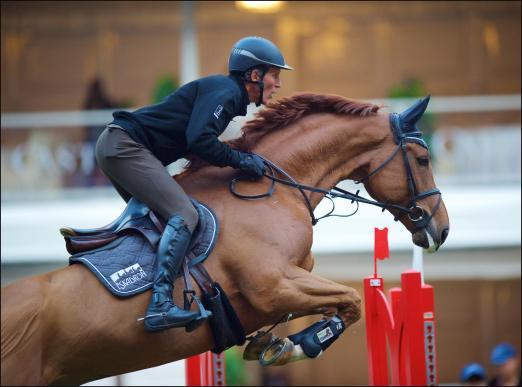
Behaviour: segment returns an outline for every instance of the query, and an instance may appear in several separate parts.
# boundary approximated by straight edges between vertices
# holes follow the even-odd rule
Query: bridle
[[[301,192],[312,220],[312,225],[318,224],[318,220],[332,216],[345,217],[354,215],[358,210],[360,202],[376,206],[386,210],[394,209],[400,212],[399,216],[395,216],[394,220],[398,222],[405,214],[419,231],[427,226],[439,208],[441,201],[441,191],[436,188],[419,193],[416,186],[407,154],[406,143],[416,143],[427,149],[429,148],[422,138],[422,133],[413,125],[406,125],[402,122],[400,113],[390,113],[390,122],[396,147],[387,159],[365,177],[355,182],[357,184],[365,182],[382,170],[401,151],[406,171],[410,200],[406,206],[365,198],[359,195],[359,189],[355,194],[335,186],[330,191],[316,187],[300,184],[281,168],[269,160],[259,155],[264,161],[269,172],[264,175],[271,180],[271,185],[266,193],[255,195],[243,195],[238,193],[235,188],[238,181],[248,179],[248,177],[241,176],[232,180],[230,184],[230,190],[236,196],[242,199],[258,199],[272,195],[275,190],[276,182],[296,188]],[[332,209],[325,215],[316,219],[310,200],[304,191],[322,194],[332,202]],[[352,213],[343,215],[333,214],[335,207],[334,198],[343,198],[357,203],[357,207]],[[440,196],[430,215],[426,216],[425,210],[417,205],[417,201],[436,194]],[[285,177],[285,179],[276,177],[274,171]]]
[[[411,167],[407,154],[406,143],[416,143],[428,150],[428,146],[422,137],[422,133],[413,125],[410,130],[403,131],[404,124],[401,121],[401,115],[397,113],[390,113],[390,122],[394,139],[397,145],[391,155],[379,166],[362,179],[358,180],[356,183],[364,182],[384,168],[395,156],[400,149],[401,151],[406,172],[410,199],[407,208],[396,208],[401,211],[399,216],[395,216],[394,220],[397,221],[406,213],[411,222],[415,225],[417,229],[422,229],[426,227],[439,208],[441,200],[441,191],[436,187],[430,190],[419,193],[416,186]],[[438,193],[439,197],[435,206],[428,217],[425,216],[425,210],[416,204],[420,200]]]

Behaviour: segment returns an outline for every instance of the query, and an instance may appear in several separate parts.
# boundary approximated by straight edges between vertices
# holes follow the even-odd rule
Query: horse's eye
[[[423,156],[421,157],[417,157],[416,159],[418,164],[422,166],[428,166],[429,164],[429,157]]]

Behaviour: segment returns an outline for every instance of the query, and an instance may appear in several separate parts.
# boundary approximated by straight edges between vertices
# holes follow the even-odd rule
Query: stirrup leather
[[[196,329],[206,320],[212,316],[212,312],[206,309],[197,295],[192,285],[192,282],[188,268],[189,264],[186,256],[183,262],[183,276],[185,287],[183,294],[184,294],[184,310],[190,310],[191,305],[195,302],[198,308],[199,316],[187,324],[185,328],[186,332],[190,332]]]

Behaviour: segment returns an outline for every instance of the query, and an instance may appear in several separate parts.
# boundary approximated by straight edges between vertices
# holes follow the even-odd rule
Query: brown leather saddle
[[[108,225],[99,228],[87,229],[83,229],[67,227],[60,228],[60,233],[64,237],[66,244],[66,249],[70,254],[74,254],[102,247],[108,244],[121,236],[131,232],[137,232],[143,235],[154,248],[157,244],[165,227],[165,221],[159,217],[146,205],[135,198],[131,198],[126,207],[120,216]]]

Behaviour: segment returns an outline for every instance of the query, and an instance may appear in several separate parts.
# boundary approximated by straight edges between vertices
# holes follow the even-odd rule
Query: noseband
[[[358,204],[363,203],[374,205],[384,210],[395,209],[401,213],[393,219],[398,222],[405,214],[418,230],[425,228],[440,207],[441,191],[437,188],[418,193],[409,161],[407,156],[406,143],[415,143],[429,149],[422,137],[422,133],[416,129],[403,131],[400,114],[390,113],[390,122],[396,147],[390,156],[379,166],[362,179],[354,182],[358,184],[367,181],[381,170],[401,151],[406,171],[408,187],[410,194],[410,200],[407,206],[403,206],[376,200],[372,200],[359,196],[359,189],[355,194],[335,186],[330,190],[300,184],[282,169],[269,160],[259,155],[267,165],[269,174],[265,173],[266,177],[272,180],[271,186],[267,192],[259,195],[243,195],[238,193],[235,188],[237,182],[246,178],[244,176],[233,179],[230,184],[230,191],[236,196],[243,199],[259,199],[273,194],[276,182],[297,188],[303,196],[314,225],[321,219],[332,216],[346,217],[354,215],[358,210]],[[304,191],[309,191],[313,193],[321,193],[332,202],[332,209],[325,215],[316,219],[310,200]],[[335,207],[334,198],[343,198],[357,203],[357,207],[355,211],[349,214],[341,215],[333,214]],[[418,201],[435,194],[439,194],[439,198],[430,215],[426,217],[426,213],[424,209],[417,205]],[[286,180],[276,177],[274,171],[284,176]]]

